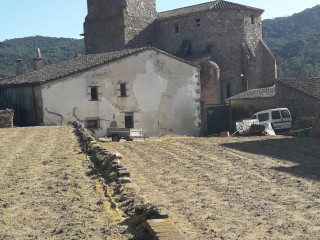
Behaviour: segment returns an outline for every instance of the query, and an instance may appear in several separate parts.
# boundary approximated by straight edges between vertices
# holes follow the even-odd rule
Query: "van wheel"
[[[120,137],[117,135],[112,135],[112,142],[119,142],[120,141]]]

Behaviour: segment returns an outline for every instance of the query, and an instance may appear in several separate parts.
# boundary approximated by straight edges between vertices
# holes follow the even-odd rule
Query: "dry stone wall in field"
[[[105,181],[105,195],[108,197],[114,208],[118,208],[126,214],[129,224],[134,224],[137,229],[142,229],[142,231],[148,230],[150,235],[143,238],[146,239],[165,240],[174,237],[175,240],[186,240],[185,236],[176,227],[169,218],[169,216],[161,206],[155,206],[147,200],[138,186],[132,182],[131,175],[130,173],[121,162],[122,155],[118,153],[112,153],[99,145],[96,138],[82,125],[74,121],[73,125],[75,129],[75,132],[78,137],[83,151],[89,155],[94,168]]]

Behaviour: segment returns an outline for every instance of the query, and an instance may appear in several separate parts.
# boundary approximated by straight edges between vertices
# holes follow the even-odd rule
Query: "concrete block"
[[[167,219],[153,219],[147,220],[147,228],[150,233],[154,238],[154,239],[161,240],[186,240],[186,238],[181,232],[168,217]]]

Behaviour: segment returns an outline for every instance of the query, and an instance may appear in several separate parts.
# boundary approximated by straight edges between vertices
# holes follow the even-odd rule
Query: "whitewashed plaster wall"
[[[200,89],[199,68],[153,50],[148,50],[93,69],[42,85],[43,112],[45,125],[61,125],[77,120],[85,123],[86,118],[100,118],[100,128],[95,130],[97,135],[102,136],[106,134],[106,130],[110,125],[111,121],[117,121],[119,127],[124,127],[125,113],[134,113],[134,128],[141,128],[144,134],[149,136],[178,135],[186,135],[199,136],[200,127]],[[90,101],[89,86],[99,86],[99,101]],[[128,97],[118,97],[119,82],[127,83],[127,91]]]

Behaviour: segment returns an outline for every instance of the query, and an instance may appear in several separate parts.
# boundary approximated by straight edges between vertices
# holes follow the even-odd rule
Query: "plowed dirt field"
[[[109,151],[122,153],[124,157],[123,162],[132,175],[133,181],[139,185],[148,199],[156,204],[164,205],[172,219],[176,224],[189,239],[298,239],[320,239],[320,141],[316,139],[275,136],[275,137],[227,138],[170,138],[150,139],[130,142],[108,143],[103,144]]]
[[[5,240],[68,239],[130,239],[134,236],[128,232],[126,227],[119,224],[124,220],[120,212],[110,210],[109,202],[105,198],[102,184],[95,175],[86,156],[81,152],[76,138],[71,127],[36,127],[29,128],[0,129],[0,239]]]

